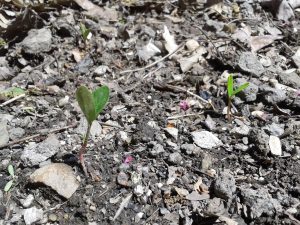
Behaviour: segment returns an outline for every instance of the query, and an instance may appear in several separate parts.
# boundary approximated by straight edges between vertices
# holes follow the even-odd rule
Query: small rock
[[[129,181],[129,177],[126,173],[122,172],[120,172],[117,177],[117,183],[125,187],[128,187],[129,186],[129,182],[127,181]]]
[[[204,122],[204,124],[209,130],[213,131],[216,127],[216,123],[208,114],[207,117]]]
[[[40,164],[40,163],[45,161],[49,158],[56,154],[59,150],[60,146],[60,143],[55,134],[50,134],[47,139],[42,142],[38,144],[34,143],[30,143],[30,144],[26,146],[21,156],[21,160],[27,165],[30,166],[34,166]]]
[[[21,203],[24,208],[28,208],[32,203],[34,199],[34,196],[31,194],[30,194],[26,197],[27,198],[23,200],[22,198],[20,201]]]
[[[30,181],[33,183],[42,183],[46,185],[51,187],[53,189],[60,195],[66,198],[66,199],[70,198],[77,189],[79,187],[79,183],[77,180],[73,170],[72,167],[62,163],[52,163],[36,170],[30,177]]]
[[[23,128],[17,127],[15,128],[13,128],[9,130],[9,135],[11,140],[13,140],[13,141],[23,137],[25,133],[25,130]]]
[[[215,135],[210,132],[206,131],[202,131],[198,132],[194,131],[196,132],[192,132],[191,134],[193,138],[193,140],[198,146],[202,148],[209,149],[215,148],[221,146],[222,144],[221,140],[218,139]]]
[[[199,147],[193,144],[189,144],[185,143],[186,144],[181,145],[181,150],[185,153],[189,155],[193,155],[191,154],[198,156],[200,154],[201,150]]]
[[[259,88],[260,91],[263,98],[267,103],[272,104],[276,104],[284,101],[287,97],[285,91],[280,89],[276,89],[271,87],[267,85],[261,85]]]
[[[7,122],[5,121],[1,121],[0,124],[0,146],[3,145],[7,144],[9,141],[9,134],[7,130]]]
[[[65,96],[64,98],[60,99],[58,103],[59,107],[62,107],[66,105],[69,101],[69,96]]]
[[[42,52],[47,52],[51,50],[51,46],[52,38],[51,30],[47,28],[43,28],[38,30],[37,29],[33,29],[28,32],[28,36],[20,43],[20,45],[25,52],[28,53],[34,54],[38,54]]]
[[[211,216],[219,216],[224,214],[226,210],[224,204],[224,200],[214,197],[216,198],[211,199],[208,204],[207,208],[205,212],[206,215]]]
[[[102,66],[97,67],[94,72],[95,74],[101,76],[99,75],[103,75],[108,71],[110,71],[109,67],[105,65],[100,65]]]
[[[221,172],[218,177],[215,181],[214,184],[214,192],[217,197],[227,200],[227,199],[231,199],[234,194],[236,191],[235,179],[234,178],[230,173],[223,171],[225,172]]]
[[[278,137],[271,135],[269,139],[269,144],[270,150],[273,155],[277,155],[280,156],[282,155],[282,151],[280,139]]]
[[[36,207],[32,207],[28,209],[25,209],[24,211],[24,215],[23,213],[25,223],[26,225],[30,225],[42,219],[43,219],[43,210],[41,209],[37,209]]]
[[[178,129],[173,127],[170,127],[163,129],[176,140],[177,140],[178,136]]]
[[[141,197],[144,193],[144,187],[141,185],[137,185],[134,189],[134,194],[139,197],[140,195]]]
[[[299,47],[295,54],[294,54],[292,58],[296,66],[300,69],[300,47]]]
[[[156,144],[152,147],[154,148],[150,151],[150,155],[155,157],[156,156],[157,156],[161,153],[165,152],[164,147],[160,144]]]
[[[279,79],[280,83],[281,83],[288,86],[296,89],[300,89],[300,76],[295,72],[285,71],[278,74],[279,75]]]
[[[186,196],[186,199],[192,201],[198,201],[205,200],[210,198],[210,195],[208,193],[204,193],[200,194],[196,191],[194,191],[192,192]]]
[[[57,221],[58,218],[57,215],[56,215],[52,213],[48,216],[49,221],[53,222]]]
[[[193,51],[197,49],[200,45],[199,44],[196,40],[192,39],[186,41],[186,46],[189,51]]]
[[[6,67],[0,66],[0,81],[9,80],[14,76],[10,69]]]
[[[238,136],[248,136],[250,131],[250,129],[247,125],[244,125],[240,126],[237,127],[236,125],[230,132],[230,133],[235,135]]]
[[[280,125],[275,123],[271,123],[273,124],[267,125],[264,127],[262,128],[269,132],[270,135],[279,136],[283,134],[284,133],[284,129],[283,126]]]
[[[279,202],[275,199],[274,200],[270,194],[269,194],[267,189],[262,187],[256,190],[254,190],[250,188],[241,186],[240,189],[243,202],[242,203],[246,204],[247,208],[247,213],[245,216],[250,219],[253,219],[258,218],[263,214],[264,214],[271,217],[278,213],[282,212],[282,207]]]
[[[183,159],[180,153],[176,152],[175,153],[171,153],[168,158],[169,162],[175,164],[180,164],[182,163],[182,159]]]
[[[256,57],[252,52],[243,52],[240,56],[238,64],[238,66],[242,71],[250,73],[258,77],[264,72],[264,68],[257,58]]]
[[[212,156],[209,154],[204,152],[202,155],[201,164],[201,171],[206,171],[211,168],[212,164],[212,160],[213,160]]]

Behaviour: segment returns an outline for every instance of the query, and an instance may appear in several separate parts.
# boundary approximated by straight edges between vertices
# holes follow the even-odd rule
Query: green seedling
[[[103,86],[98,88],[92,92],[86,87],[84,86],[80,86],[76,91],[76,98],[81,109],[86,119],[88,124],[86,133],[84,137],[83,143],[79,152],[79,157],[81,165],[86,176],[88,175],[84,160],[84,156],[83,156],[86,151],[87,144],[90,133],[91,128],[93,121],[97,119],[98,116],[108,101],[109,97],[109,89],[107,86]]]
[[[84,39],[85,44],[88,39],[91,31],[90,32],[90,28],[89,30],[83,23],[80,23],[80,30],[83,41]]]
[[[235,89],[234,88],[234,80],[232,75],[231,73],[228,77],[227,84],[228,98],[227,115],[229,122],[231,122],[231,110],[232,100],[234,96],[245,89],[249,86],[249,83],[247,82],[241,85]]]
[[[13,185],[15,177],[14,173],[14,169],[12,165],[9,165],[8,168],[8,172],[11,178],[12,179],[8,182],[6,184],[4,188],[5,193],[6,192],[9,192],[11,188]]]

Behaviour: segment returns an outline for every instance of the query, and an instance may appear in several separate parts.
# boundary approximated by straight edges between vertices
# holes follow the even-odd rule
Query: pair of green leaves
[[[90,32],[90,28],[89,30],[83,23],[80,23],[80,30],[82,37],[84,41],[87,41],[89,35],[91,31]]]
[[[96,120],[100,112],[101,112],[108,101],[109,97],[109,89],[107,86],[103,86],[98,88],[92,92],[86,87],[82,86],[77,89],[76,94],[76,98],[81,109],[85,116],[87,120],[89,125],[91,125],[94,120]]]
[[[234,88],[234,80],[232,74],[230,74],[227,81],[227,89],[229,98],[231,98],[248,87],[249,85],[249,83],[247,82],[243,84],[235,89]]]
[[[12,165],[9,165],[8,168],[8,172],[12,179],[7,183],[6,184],[4,188],[4,191],[7,192],[10,190],[13,184],[15,176],[14,173],[14,169]]]

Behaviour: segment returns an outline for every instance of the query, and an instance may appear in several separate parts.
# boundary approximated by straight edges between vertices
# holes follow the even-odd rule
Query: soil
[[[168,1],[62,1],[30,1],[17,4],[10,0],[0,3],[0,13],[6,20],[0,19],[0,121],[0,224],[175,224],[184,225],[217,224],[300,224],[300,132],[300,91],[300,12],[296,0],[287,12],[281,12],[283,5],[268,7],[265,1]],[[95,122],[85,156],[89,177],[85,176],[78,160],[78,153],[85,134],[86,122],[75,97],[75,91],[81,84],[93,89],[106,84],[110,90],[110,100]],[[53,163],[63,163],[73,168],[73,174],[79,186],[69,198],[63,197],[48,184],[31,182],[30,176],[40,168]],[[248,81],[250,86],[232,98],[232,121],[227,117],[227,78],[230,73],[234,75],[235,88]],[[84,25],[93,35],[86,40],[80,28]],[[13,165],[15,175],[13,178],[8,172],[8,165]],[[13,179],[13,184],[9,191],[4,191],[6,184]],[[27,211],[33,218],[31,222],[27,217]],[[87,4],[93,4],[90,10]]]

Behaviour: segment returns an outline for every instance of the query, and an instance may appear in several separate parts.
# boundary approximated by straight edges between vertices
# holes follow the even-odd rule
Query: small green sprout
[[[233,97],[237,94],[245,89],[249,86],[249,83],[247,82],[241,85],[235,89],[234,88],[234,80],[232,75],[231,73],[228,77],[227,84],[228,98],[227,115],[229,122],[231,122],[231,106]]]
[[[6,184],[4,188],[5,193],[6,192],[9,192],[11,188],[13,185],[15,177],[14,173],[14,169],[12,165],[9,165],[8,168],[8,172],[11,178],[12,179],[8,182]]]
[[[97,119],[98,116],[108,101],[109,97],[109,89],[107,86],[103,86],[98,88],[92,92],[86,87],[84,86],[80,86],[76,91],[76,98],[81,109],[87,121],[88,125],[84,140],[79,153],[79,157],[81,165],[86,176],[88,175],[86,167],[84,161],[84,156],[83,156],[86,150],[88,140],[90,133],[90,131],[93,121]]]
[[[89,38],[90,33],[91,33],[90,29],[89,29],[82,23],[80,23],[80,30],[82,37],[83,41],[84,39],[85,44],[86,42]]]

